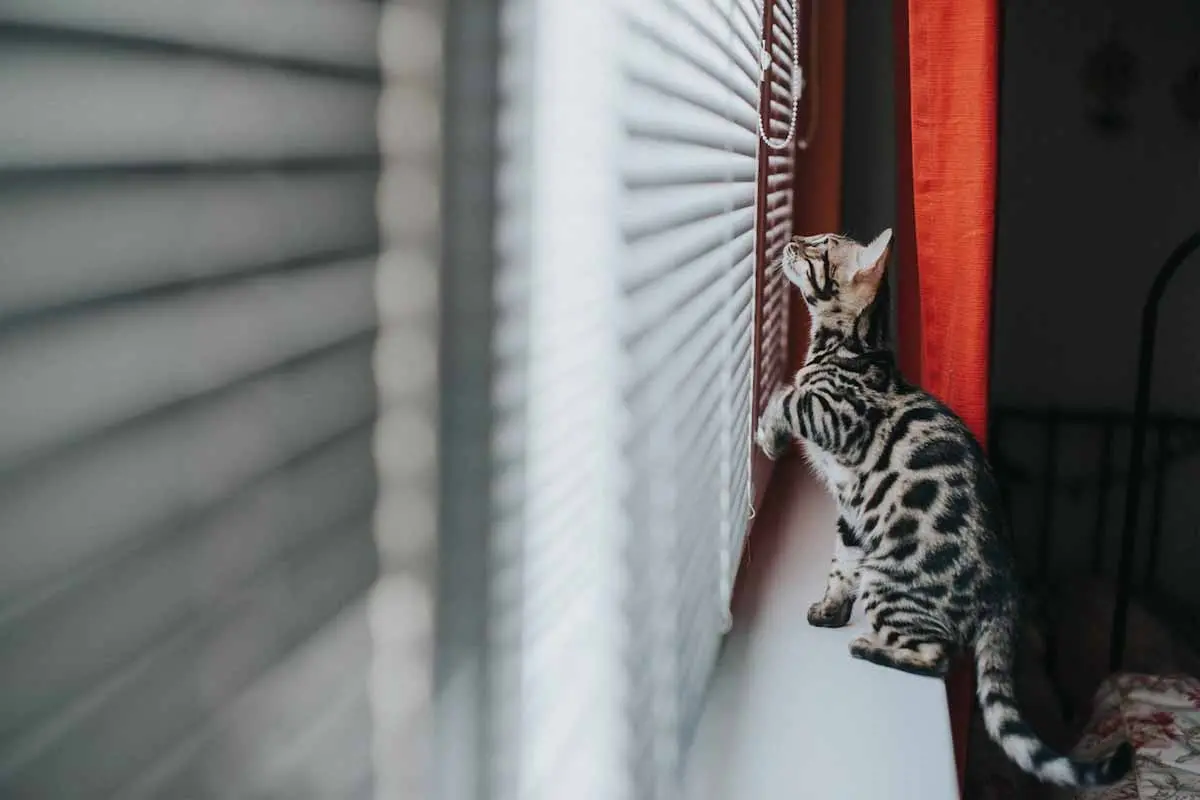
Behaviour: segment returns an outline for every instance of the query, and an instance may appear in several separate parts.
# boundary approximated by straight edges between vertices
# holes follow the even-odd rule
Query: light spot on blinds
[[[441,70],[441,46],[443,33],[440,21],[433,11],[433,3],[427,3],[425,8],[418,3],[392,2],[385,5],[381,19],[379,39],[382,70],[387,78],[397,80],[410,76],[417,78],[416,82],[427,86],[425,79]]]
[[[429,254],[415,249],[397,250],[381,252],[376,283],[376,290],[379,303],[381,321],[388,322],[422,321],[436,307],[437,295],[436,267]]]
[[[387,156],[397,158],[407,156],[420,158],[436,147],[441,134],[438,102],[435,94],[429,91],[407,88],[386,88],[380,101],[378,116],[378,126],[381,150]]]
[[[388,165],[381,174],[377,197],[381,234],[391,242],[420,244],[437,230],[440,189],[435,166],[425,159],[418,160],[400,157]]]

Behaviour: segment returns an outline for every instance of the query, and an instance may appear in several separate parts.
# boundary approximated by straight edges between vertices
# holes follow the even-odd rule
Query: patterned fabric
[[[1105,789],[1082,792],[1074,795],[1081,800],[1159,800],[1200,799],[1200,680],[1186,676],[1159,676],[1136,674],[1121,674],[1108,679],[1097,692],[1094,713],[1074,754],[1086,758],[1096,758],[1108,753],[1123,740],[1131,741],[1136,751],[1134,769],[1126,779]]]

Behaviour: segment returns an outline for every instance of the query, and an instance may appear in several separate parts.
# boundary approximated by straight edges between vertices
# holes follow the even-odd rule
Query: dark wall
[[[1186,126],[1174,112],[1170,85],[1200,56],[1200,5],[1188,0],[1165,0],[1140,6],[1116,1],[1070,0],[1052,3],[1021,0],[1004,4],[996,302],[994,395],[1001,402],[1102,406],[1131,404],[1140,308],[1155,270],[1178,241],[1200,226],[1200,129]],[[1189,310],[1200,307],[1200,269],[1180,278],[1166,306],[1164,357],[1157,398],[1177,411],[1200,410],[1200,330]],[[1104,137],[1090,123],[1082,75],[1088,54],[1103,43],[1111,26],[1136,60],[1137,82],[1128,102],[1129,128],[1120,136]]]
[[[995,293],[993,398],[1000,405],[1132,410],[1140,308],[1157,268],[1179,240],[1200,227],[1200,129],[1185,124],[1173,106],[1172,85],[1200,55],[1200,3],[1171,0],[1139,5],[1108,0],[1067,0],[1051,3],[1016,0],[1004,3],[998,229]],[[1043,529],[1051,533],[1050,557],[1061,569],[1080,570],[1089,566],[1093,531],[1100,530],[1107,545],[1105,564],[1111,570],[1120,516],[1122,485],[1107,506],[1098,506],[1097,468],[1102,444],[1096,433],[1072,425],[1061,428],[1059,473],[1075,479],[1075,490],[1063,496],[1048,519],[1038,484],[1046,471],[1044,436],[1024,425],[1004,430],[1002,445],[1030,480],[1014,497],[1016,532],[1026,559],[1031,559]],[[1164,305],[1154,405],[1159,409],[1200,416],[1200,262],[1181,273]],[[1200,463],[1195,456],[1173,463],[1164,490],[1164,582],[1182,592],[1200,559],[1195,486],[1200,477]],[[1128,127],[1117,135],[1103,135],[1090,117],[1095,103],[1084,82],[1086,60],[1113,32],[1134,60],[1134,81],[1126,104]],[[1114,462],[1124,468],[1129,437],[1117,432]]]
[[[862,241],[868,241],[885,228],[895,228],[896,184],[896,146],[895,139],[893,15],[890,3],[852,2],[846,4],[846,54],[843,169],[843,225],[846,233]],[[896,316],[893,312],[890,317],[894,333]],[[890,297],[894,304],[896,293],[892,290]]]

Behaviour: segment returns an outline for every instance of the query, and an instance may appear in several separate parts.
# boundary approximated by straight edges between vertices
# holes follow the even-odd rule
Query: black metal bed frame
[[[994,409],[989,450],[1006,499],[1015,485],[1040,482],[1039,524],[1033,570],[1040,583],[1047,577],[1056,495],[1078,488],[1076,480],[1059,475],[1061,433],[1074,425],[1099,431],[1101,437],[1095,529],[1092,538],[1091,565],[1093,574],[1100,574],[1104,565],[1105,521],[1112,491],[1123,477],[1125,483],[1123,520],[1120,532],[1116,576],[1116,596],[1110,630],[1109,668],[1117,672],[1123,663],[1129,607],[1134,586],[1135,555],[1144,481],[1150,478],[1152,505],[1140,589],[1152,589],[1156,580],[1163,532],[1162,517],[1165,478],[1170,461],[1200,451],[1200,417],[1150,413],[1149,409],[1160,302],[1179,269],[1200,247],[1200,230],[1180,243],[1161,266],[1146,297],[1142,314],[1134,411],[1007,408]],[[1043,474],[1034,480],[1008,459],[1004,448],[1005,430],[1014,422],[1032,423],[1043,428]],[[1117,432],[1131,428],[1128,464],[1123,474],[1116,469],[1114,447]],[[1146,465],[1147,443],[1153,430],[1155,443],[1152,464]]]

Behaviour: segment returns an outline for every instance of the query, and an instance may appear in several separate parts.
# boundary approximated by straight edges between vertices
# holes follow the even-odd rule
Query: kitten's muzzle
[[[785,244],[777,258],[767,266],[766,273],[770,275],[781,272],[787,275],[789,266],[794,265],[796,261],[800,259],[802,250],[796,239],[800,237],[796,237],[792,240]]]

